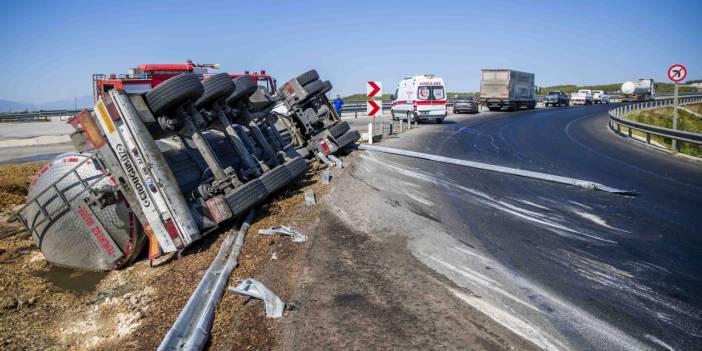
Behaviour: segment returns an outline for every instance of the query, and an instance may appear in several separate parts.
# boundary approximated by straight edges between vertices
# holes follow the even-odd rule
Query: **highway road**
[[[456,286],[446,287],[458,298],[543,349],[702,350],[702,163],[674,157],[615,136],[606,127],[608,105],[591,106],[450,116],[443,125],[428,124],[382,143],[387,146],[595,181],[615,188],[636,190],[639,196],[623,196],[399,156],[363,151],[352,168],[344,188],[338,187],[333,200],[345,204],[345,216],[362,228],[375,226],[409,238],[408,247],[417,259],[450,279]]]

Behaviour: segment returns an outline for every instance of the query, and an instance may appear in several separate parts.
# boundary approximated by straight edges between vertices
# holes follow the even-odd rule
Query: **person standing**
[[[336,112],[338,116],[341,116],[342,109],[344,102],[340,95],[336,95],[336,99],[334,101],[334,105]]]

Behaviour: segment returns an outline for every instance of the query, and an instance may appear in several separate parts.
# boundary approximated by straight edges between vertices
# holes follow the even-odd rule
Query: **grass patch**
[[[672,128],[672,106],[658,109],[634,112],[624,116],[625,119],[641,123],[668,128]],[[699,118],[683,110],[678,110],[678,130],[696,133],[702,133],[702,119]],[[679,145],[680,152],[686,154],[697,157],[702,157],[702,146],[683,142]],[[672,143],[671,139],[652,135],[651,139],[661,144],[670,149],[672,148]],[[685,106],[687,108],[694,111],[702,110],[702,104],[694,104]],[[633,131],[634,134],[645,138],[645,134],[637,131]],[[622,131],[628,134],[628,129],[623,127]]]

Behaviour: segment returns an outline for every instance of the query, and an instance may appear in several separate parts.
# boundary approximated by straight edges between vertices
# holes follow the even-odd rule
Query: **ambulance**
[[[448,112],[447,107],[447,102],[443,79],[430,74],[426,74],[401,80],[392,98],[391,114],[394,121],[404,117],[409,121],[417,120],[421,122],[426,120],[433,119],[438,123],[442,123]]]

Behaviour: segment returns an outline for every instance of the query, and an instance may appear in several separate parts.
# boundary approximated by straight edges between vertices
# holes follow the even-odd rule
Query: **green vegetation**
[[[582,86],[572,85],[560,85],[539,87],[537,94],[541,95],[545,95],[550,91],[562,91],[568,94],[575,92],[581,89],[599,90],[603,90],[607,92],[618,92],[621,88],[622,83],[611,83],[613,84],[591,85]],[[673,93],[674,88],[674,84],[670,83],[655,82],[656,93]],[[479,96],[479,92],[447,92],[448,99],[452,99],[459,95],[466,95]],[[686,93],[702,92],[702,90],[694,87],[680,86],[679,88],[679,92]],[[365,94],[355,94],[343,97],[344,100],[366,100],[367,98]],[[383,94],[382,100],[387,101],[391,101],[391,94]],[[702,80],[691,80],[686,82],[686,84],[690,84],[698,82],[702,82]]]
[[[599,90],[603,90],[607,92],[614,92],[620,90],[622,83],[614,83],[612,84],[585,86],[567,85],[561,85],[545,87],[539,87],[539,94],[544,95],[553,90],[559,90],[569,94],[577,91],[581,89]],[[674,88],[673,83],[655,83],[656,93],[672,93]],[[693,92],[697,92],[698,89],[691,87],[680,86],[678,91],[682,93]]]
[[[625,115],[624,118],[630,120],[646,124],[668,128],[672,128],[672,107],[663,108],[636,112]],[[702,133],[702,119],[693,115],[683,110],[678,110],[678,129],[681,130],[696,133]],[[697,157],[702,157],[702,146],[686,143],[680,143],[680,152],[686,154]],[[652,139],[668,148],[671,148],[671,139],[653,136]],[[702,104],[685,105],[685,108],[695,111],[702,111]],[[638,132],[633,133],[642,137],[644,135]]]

